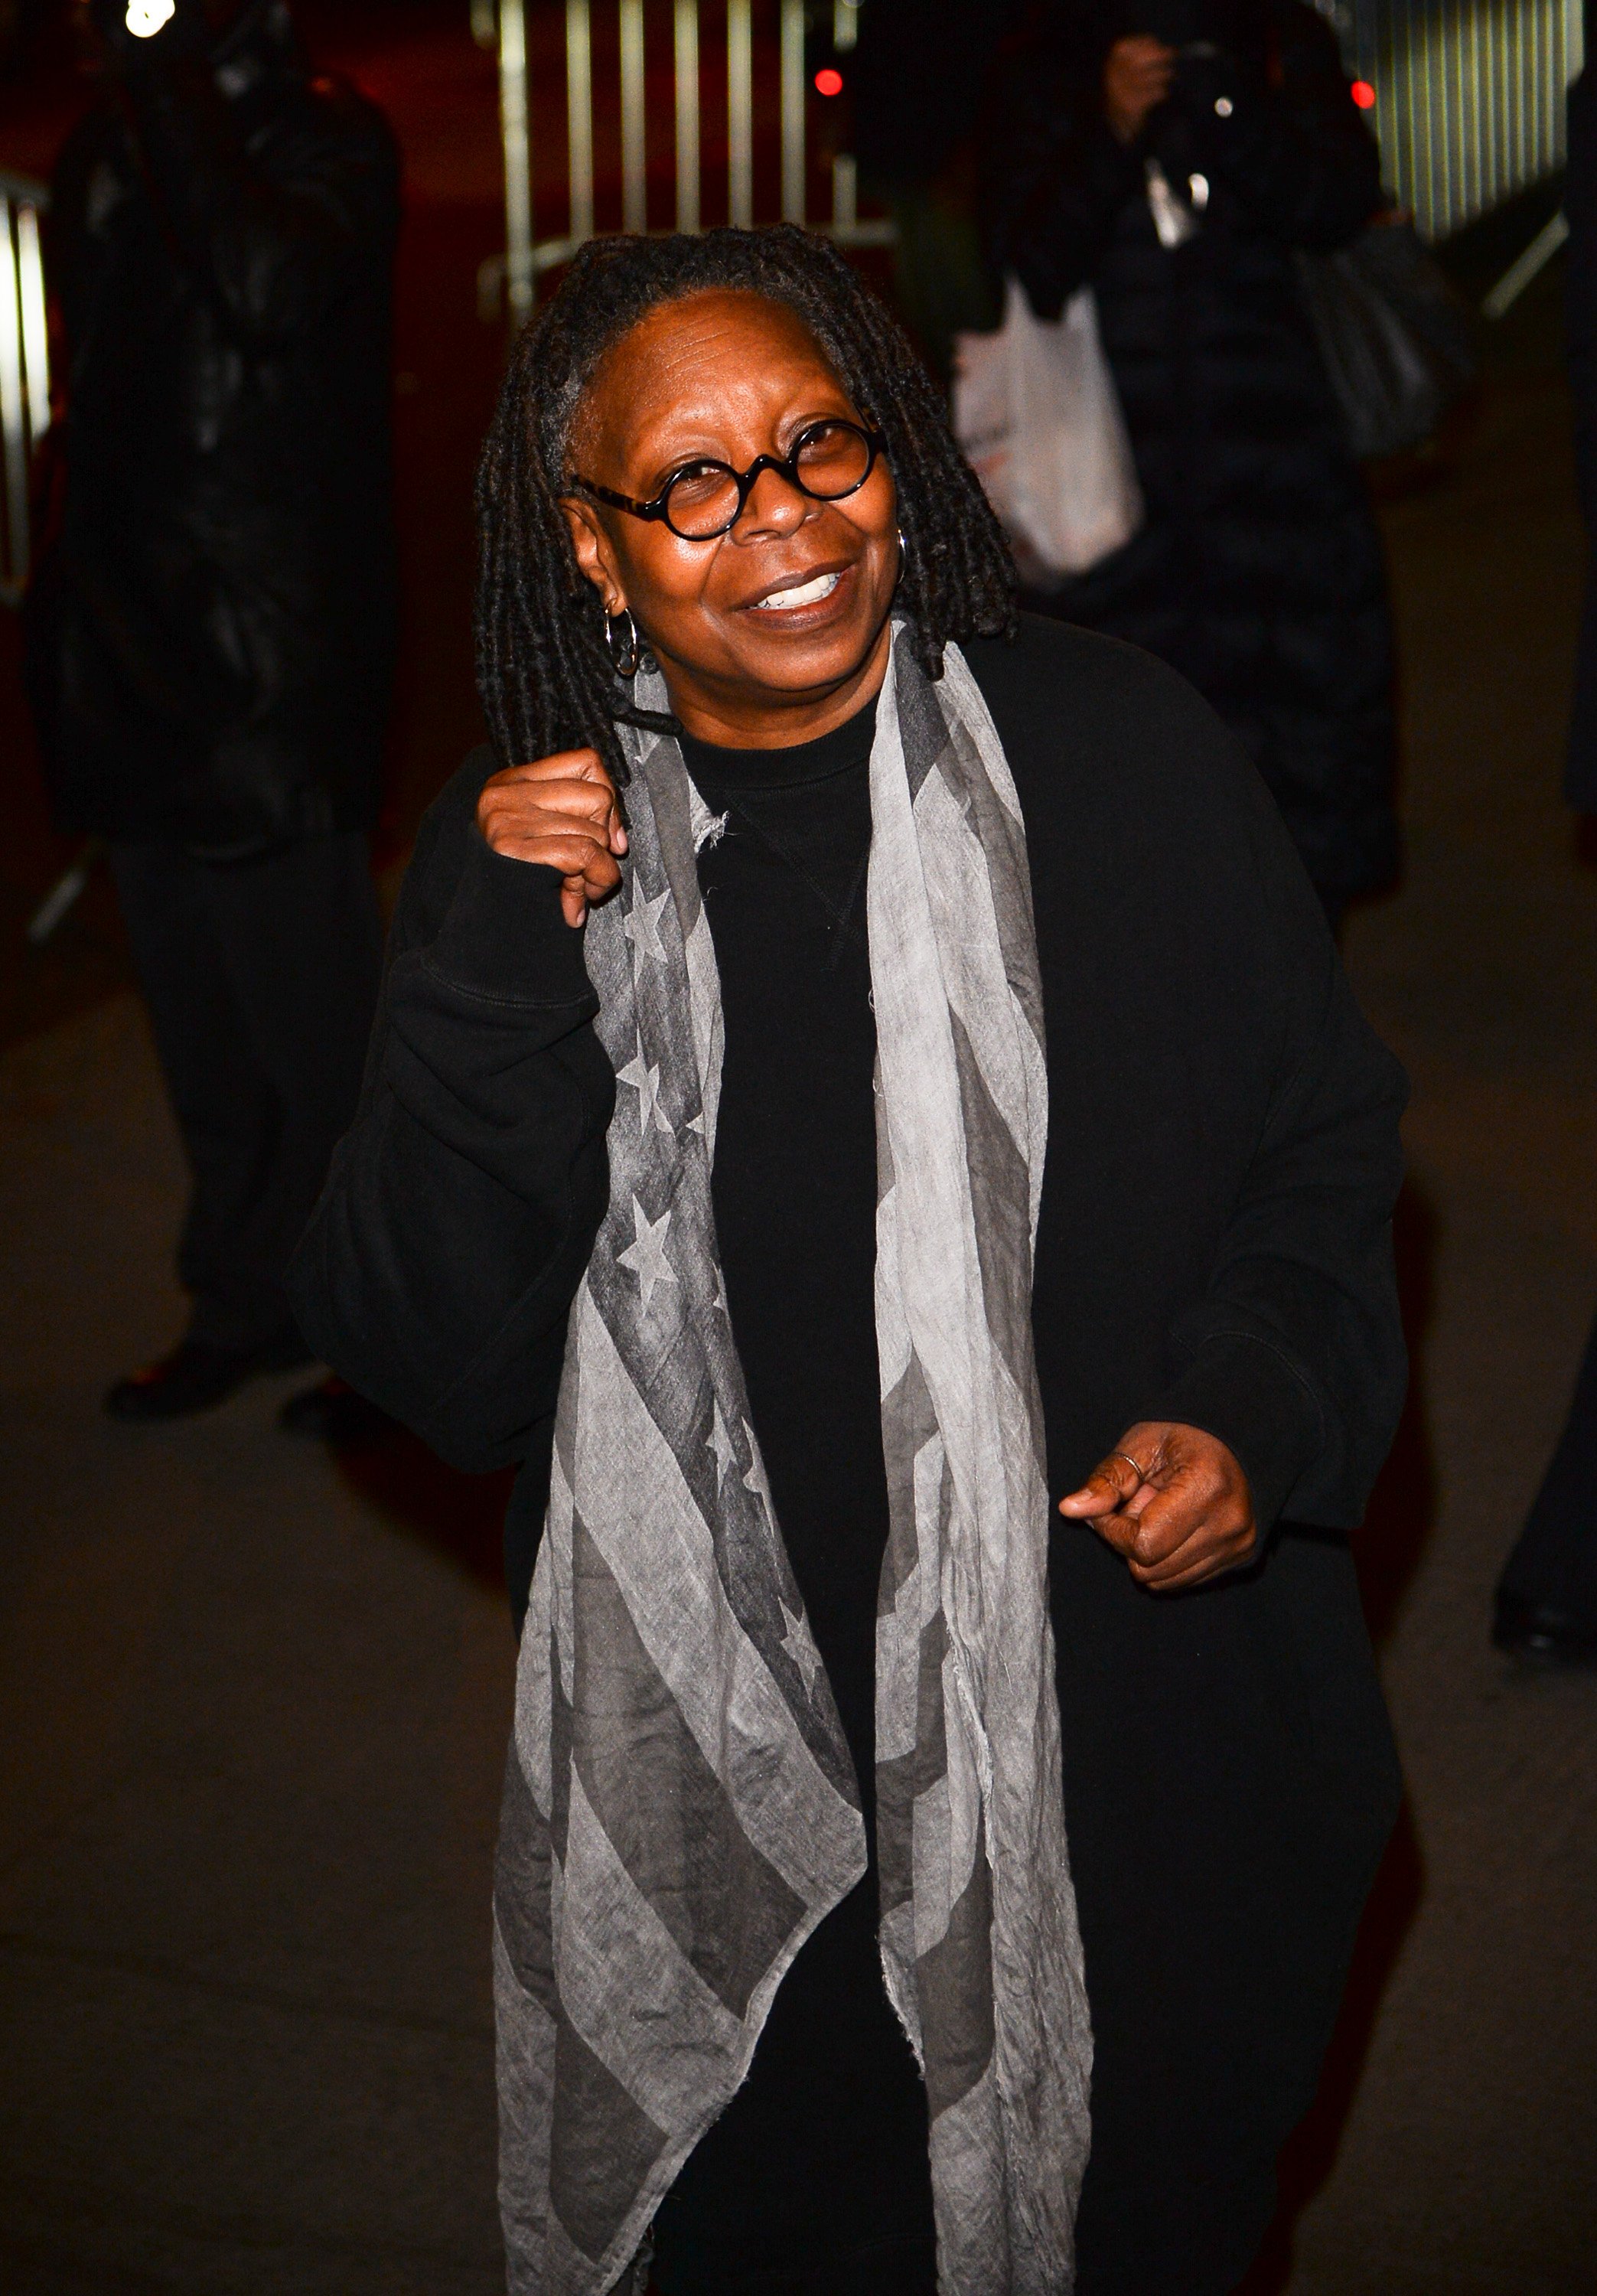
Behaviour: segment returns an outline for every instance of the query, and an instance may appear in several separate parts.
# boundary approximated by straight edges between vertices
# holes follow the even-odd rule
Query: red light
[[[834,68],[828,67],[819,70],[815,75],[814,85],[818,94],[823,97],[835,97],[843,92],[844,82],[842,74]]]
[[[1352,84],[1350,93],[1355,104],[1362,110],[1368,110],[1374,107],[1377,100],[1375,88],[1366,81],[1357,80]]]

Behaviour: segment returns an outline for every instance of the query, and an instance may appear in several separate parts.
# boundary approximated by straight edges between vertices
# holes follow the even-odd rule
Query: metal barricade
[[[538,275],[563,262],[595,230],[594,0],[564,0],[568,220],[565,234],[539,240],[536,235],[528,25],[530,0],[471,0],[471,27],[480,44],[497,47],[505,181],[506,252],[482,266],[479,298],[486,316],[496,313],[502,291],[513,320],[523,318],[535,306]],[[725,102],[727,150],[727,220],[744,226],[756,222],[756,0],[723,0],[726,63],[725,92],[700,85],[700,0],[671,0],[668,29],[663,4],[649,10],[653,37],[670,40],[674,93],[671,144],[674,180],[674,229],[700,231],[705,201],[700,131],[705,102]],[[859,217],[855,160],[841,152],[831,159],[831,214],[818,217],[808,214],[809,153],[805,0],[774,0],[781,217],[823,231],[848,246],[884,245],[894,237],[890,220]],[[650,125],[645,101],[645,0],[614,0],[618,11],[618,102],[622,229],[646,230]],[[856,44],[860,0],[830,0],[832,48],[845,53]]]
[[[1565,155],[1565,93],[1584,61],[1581,0],[1320,0],[1323,11],[1338,27],[1349,69],[1374,95],[1371,116],[1380,143],[1388,184],[1428,239],[1440,239],[1561,167]]]
[[[1561,166],[1565,156],[1564,91],[1583,63],[1582,0],[1314,0],[1339,30],[1348,68],[1368,89],[1389,186],[1427,238],[1440,239]],[[856,246],[888,244],[894,234],[890,220],[858,217],[855,161],[844,152],[831,160],[831,215],[810,216],[806,18],[830,10],[835,50],[853,47],[862,0],[648,0],[651,41],[670,40],[675,92],[672,127],[676,229],[700,230],[705,197],[700,134],[705,102],[725,105],[728,219],[745,226],[755,221],[756,4],[772,18],[779,84],[780,214]],[[517,320],[534,308],[539,274],[562,262],[595,230],[594,0],[564,0],[567,229],[558,236],[536,237],[528,20],[536,0],[470,0],[473,33],[498,53],[506,209],[506,253],[484,265],[479,283],[485,316],[498,311],[502,295]],[[619,127],[622,229],[646,229],[650,127],[645,101],[645,0],[613,0],[619,15],[615,94]],[[725,91],[700,84],[700,16],[711,6],[725,27],[726,66]]]
[[[50,421],[47,329],[38,220],[49,200],[45,185],[0,170],[0,602],[16,604],[25,586],[29,559],[29,469],[33,447]]]

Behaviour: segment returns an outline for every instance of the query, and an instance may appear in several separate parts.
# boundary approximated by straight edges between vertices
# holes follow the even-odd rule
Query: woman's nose
[[[758,474],[733,529],[739,537],[747,541],[766,534],[790,534],[807,514],[811,504],[798,488],[769,466]]]

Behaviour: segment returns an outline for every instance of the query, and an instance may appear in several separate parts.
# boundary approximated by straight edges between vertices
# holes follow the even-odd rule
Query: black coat
[[[1382,204],[1377,148],[1350,96],[1332,33],[1301,0],[1191,0],[1171,34],[1202,35],[1224,53],[1190,65],[1189,94],[1158,111],[1142,144],[1127,151],[1112,137],[1102,109],[1102,67],[1111,38],[1155,17],[1149,6],[1064,17],[1012,61],[992,140],[985,205],[994,262],[1018,274],[1037,314],[1053,317],[1077,286],[1091,282],[1147,504],[1146,527],[1126,548],[1038,603],[1045,611],[1140,643],[1181,668],[1239,735],[1276,798],[1313,881],[1334,900],[1376,887],[1396,864],[1389,626],[1380,540],[1293,284],[1293,250],[1345,244]],[[1178,188],[1197,174],[1209,187],[1198,234],[1175,250],[1160,246],[1145,193],[1144,164],[1152,153]]]
[[[391,264],[398,217],[397,151],[382,115],[348,86],[308,76],[283,8],[256,5],[221,45],[213,70],[149,62],[97,104],[68,138],[54,179],[47,263],[68,341],[58,512],[29,603],[29,680],[60,824],[118,839],[166,837],[215,857],[261,852],[299,834],[368,825],[374,814],[395,642],[389,425]]]
[[[1400,1170],[1401,1073],[1359,1016],[1316,904],[1264,791],[1191,689],[1144,654],[1031,619],[1016,644],[969,647],[1028,820],[1052,1107],[1032,1307],[1052,1489],[1069,1489],[1139,1416],[1180,1419],[1218,1434],[1245,1465],[1261,1524],[1353,1525],[1391,1436],[1405,1381],[1388,1227]],[[1263,1562],[1189,1597],[1152,1598],[1089,1531],[1056,1523],[1051,1565],[1071,1840],[1096,2038],[1093,2156],[1082,2211],[1084,2287],[1202,2296],[1233,2286],[1273,2206],[1274,2152],[1310,2099],[1363,1898],[1394,1812],[1394,1764],[1344,1539],[1276,1529]],[[315,1350],[463,1466],[522,1460],[507,1545],[522,1602],[548,1489],[550,1428],[570,1301],[609,1193],[605,1139],[616,1082],[591,1025],[596,1004],[552,872],[491,853],[473,816],[493,758],[479,751],[428,814],[401,897],[364,1101],[289,1278],[298,1317]],[[735,867],[741,822],[700,864],[724,987],[726,1045],[714,1192],[727,1295],[783,1535],[845,1716],[869,1739],[876,1569],[887,1528],[872,1296],[875,1189],[869,980],[863,947],[793,927],[809,886],[857,906],[869,813],[828,794],[826,822],[855,844],[768,820],[778,868]]]

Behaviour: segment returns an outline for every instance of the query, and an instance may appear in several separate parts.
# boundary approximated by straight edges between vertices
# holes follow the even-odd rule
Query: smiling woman
[[[766,430],[741,463],[726,446],[728,416],[758,429],[746,388],[723,408],[694,370],[700,347],[725,369],[749,348],[750,298],[767,314],[756,359],[774,327],[788,452],[809,416],[832,412],[873,430],[880,443],[861,500],[823,513],[830,535],[850,554],[886,507],[871,583],[851,582],[851,627],[876,606],[873,637],[882,634],[901,529],[905,562],[901,595],[928,667],[935,669],[942,643],[1011,627],[1012,578],[1003,545],[976,481],[952,443],[936,392],[891,319],[843,259],[822,242],[784,228],[768,233],[713,232],[698,238],[594,241],[579,251],[563,292],[546,308],[517,348],[479,479],[485,553],[479,616],[479,685],[502,757],[531,758],[592,741],[612,775],[627,770],[613,726],[614,687],[600,606],[626,603],[615,554],[668,592],[706,583],[713,614],[727,572],[717,553],[673,535],[668,522],[629,549],[621,521],[584,516],[593,544],[575,535],[578,562],[595,589],[575,584],[566,524],[597,507],[586,492],[596,483],[642,504],[693,458],[746,467],[776,444]],[[635,419],[640,386],[659,411],[659,436],[645,438]],[[662,315],[693,301],[692,344]],[[763,506],[791,490],[761,471],[757,488]],[[595,435],[596,405],[608,399],[617,410],[608,436]],[[758,712],[764,688],[756,677],[745,695]],[[804,381],[820,391],[813,409],[802,405]],[[895,513],[895,473],[905,497]],[[594,390],[602,365],[608,389]]]
[[[1316,902],[1266,798],[1191,690],[1132,650],[1015,616],[1003,542],[907,343],[835,251],[791,229],[591,244],[517,349],[482,465],[479,669],[494,746],[466,764],[428,818],[399,906],[365,1095],[294,1272],[307,1334],[349,1378],[464,1465],[523,1462],[505,1537],[521,1650],[495,1895],[503,2202],[512,2290],[586,2296],[653,2276],[667,2296],[1221,2296],[1242,2273],[1272,2210],[1274,2152],[1308,2099],[1396,1784],[1345,1546],[1396,1420],[1403,1374],[1388,1243],[1402,1080],[1355,1010]]]
[[[643,318],[606,357],[569,440],[568,460],[607,473],[608,484],[578,475],[568,512],[577,564],[600,594],[608,619],[632,611],[666,671],[680,723],[701,739],[782,744],[815,736],[845,721],[882,678],[889,611],[899,571],[897,495],[881,433],[869,428],[798,314],[750,292],[707,290]]]

